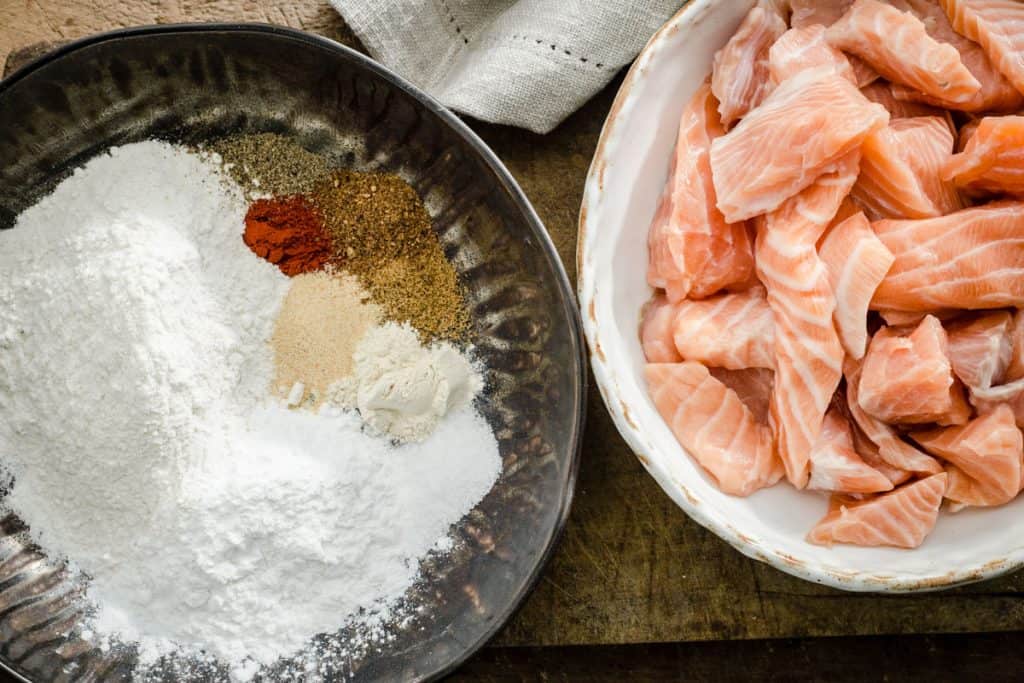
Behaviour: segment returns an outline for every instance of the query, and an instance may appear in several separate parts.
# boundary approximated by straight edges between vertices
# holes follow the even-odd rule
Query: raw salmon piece
[[[981,84],[980,90],[968,100],[960,102],[930,96],[899,84],[894,89],[895,96],[923,102],[945,108],[971,112],[1017,110],[1024,106],[1024,98],[993,64],[980,45],[956,32],[951,25],[945,13],[935,0],[903,0],[910,11],[922,21],[929,35],[937,41],[951,45],[959,52],[962,63]]]
[[[916,327],[926,316],[931,315],[942,321],[950,320],[960,315],[962,311],[955,309],[938,309],[930,311],[909,311],[887,310],[882,309],[878,311],[881,316],[887,325],[893,327],[904,327],[911,326]]]
[[[776,373],[770,408],[770,420],[789,482],[802,489],[808,482],[810,455],[828,406],[841,377],[843,350],[831,318],[836,304],[827,269],[818,256],[816,246],[818,238],[831,221],[855,180],[860,156],[854,151],[841,161],[836,171],[821,176],[815,183],[768,215],[760,223],[756,247],[756,263],[758,275],[768,291],[768,301],[774,315]]]
[[[877,81],[861,88],[861,92],[869,101],[883,105],[890,114],[891,119],[909,118],[925,116],[940,116],[945,113],[941,109],[917,102],[897,99],[893,91],[894,86],[887,81]]]
[[[855,450],[865,463],[867,465],[884,476],[894,487],[904,483],[913,477],[913,473],[909,471],[892,466],[881,457],[878,447],[854,424],[853,429]]]
[[[941,170],[942,177],[970,190],[980,192],[1005,193],[1024,197],[1024,116],[1002,116],[982,118],[971,134],[962,152],[949,158]]]
[[[719,107],[722,122],[727,128],[762,102],[772,87],[769,76],[768,59],[770,46],[787,30],[786,22],[769,3],[760,2],[751,9],[726,45],[715,54],[712,74],[711,89],[720,102]]]
[[[928,33],[923,23],[916,16],[875,0],[857,0],[848,12],[827,30],[828,41],[839,49],[858,56],[890,81],[909,86],[928,95],[952,102],[964,102],[975,96],[981,88],[981,84],[961,62],[960,55],[953,46],[936,41]]]
[[[1024,379],[1018,379],[1000,385],[987,388],[981,387],[971,390],[971,401],[980,414],[987,414],[1004,405],[1010,409],[1014,415],[1018,426],[1024,429]]]
[[[875,289],[882,280],[893,261],[893,256],[877,238],[863,213],[857,213],[831,229],[819,250],[819,255],[828,269],[830,283],[836,299],[836,307],[833,317],[843,348],[855,359],[863,358],[867,343],[867,322],[868,308]]]
[[[852,5],[854,0],[791,0],[791,27],[798,30],[816,26],[824,28],[830,26],[840,19]],[[880,77],[879,73],[859,58],[855,56],[846,56],[854,73],[854,81],[860,88],[868,85]]]
[[[647,364],[645,374],[652,400],[680,443],[712,478],[723,492],[739,496],[746,496],[761,488],[775,484],[782,476],[782,468],[774,452],[770,430],[757,422],[754,416],[733,391],[711,376],[706,367],[695,361],[671,364]]]
[[[846,392],[838,391],[834,396],[831,410],[839,412],[846,421],[851,430],[853,449],[866,465],[880,473],[894,486],[902,484],[913,476],[911,472],[894,467],[888,463],[880,456],[878,446],[869,439],[853,418],[851,411],[846,399]]]
[[[1015,423],[1013,412],[1008,406],[1003,405],[963,426],[913,433],[911,437],[927,450],[955,466],[956,470],[950,473],[950,486],[945,497],[959,503],[976,506],[991,506],[1004,504],[1015,498],[1019,491],[1024,463],[1024,438]]]
[[[767,302],[765,289],[759,285],[743,292],[721,295],[698,301],[682,301],[676,307],[673,329],[675,347],[682,358],[717,367],[736,370],[754,367],[774,368],[774,327],[771,309]]]
[[[981,45],[994,65],[1015,87],[1018,91],[1024,93],[1024,60],[1020,59],[1024,51],[1024,4],[1016,0],[939,0],[956,31]]]
[[[969,389],[988,388],[1001,382],[1011,361],[1012,349],[1011,337],[1012,317],[1008,312],[1000,311],[951,322],[947,327],[949,357],[954,373]]]
[[[645,358],[649,363],[663,363],[680,362],[682,358],[676,349],[673,339],[676,313],[676,309],[665,297],[662,293],[658,293],[644,306],[640,330],[641,343]]]
[[[1005,382],[1011,382],[1019,379],[1024,378],[1024,312],[1017,310],[1014,314],[1010,333],[1011,341],[1011,359],[1004,375]]]
[[[689,297],[704,297],[724,288],[751,281],[753,277],[753,257],[751,240],[745,223],[728,224],[716,206],[716,198],[710,170],[709,151],[712,139],[724,134],[717,112],[717,103],[708,85],[703,84],[682,114],[676,147],[668,180],[652,223],[648,237],[649,255],[648,281],[651,286],[665,289],[670,302]]]
[[[847,58],[854,72],[855,82],[858,88],[862,88],[875,82],[881,78],[881,75],[871,66],[861,59],[855,56],[848,55]]]
[[[862,213],[862,209],[849,197],[843,199],[835,216],[827,231],[819,239],[819,248],[827,238],[831,231],[848,219],[857,214]]]
[[[942,217],[917,220],[881,220],[872,224],[873,229],[895,258],[894,264],[875,293],[871,308],[916,311],[943,308],[980,309],[1024,305],[1024,202],[1003,201],[962,210]]]
[[[833,407],[826,413],[821,430],[810,455],[811,465],[811,473],[808,485],[808,489],[853,493],[872,493],[891,490],[894,486],[885,476],[865,463],[854,449],[852,432],[849,422]]]
[[[944,215],[963,208],[963,203],[954,184],[939,179],[939,170],[952,154],[955,138],[944,118],[934,117],[895,119],[888,126],[869,135],[862,146],[861,172],[852,194],[859,205],[867,207],[872,215],[881,218],[924,218]]]
[[[814,25],[830,26],[840,19],[853,4],[853,0],[790,0],[791,14],[790,23],[793,28],[801,28]]]
[[[761,368],[749,368],[741,370],[731,370],[720,368],[709,368],[710,374],[734,392],[753,414],[758,423],[767,423],[769,408],[769,402],[774,380],[774,374],[772,370]]]
[[[786,31],[769,49],[769,71],[771,80],[774,84],[778,84],[802,71],[818,67],[832,68],[839,75],[857,85],[857,76],[850,62],[845,55],[830,45],[825,39],[825,27],[816,24],[803,28],[796,28]]]
[[[942,424],[965,424],[970,417],[971,412],[960,385],[956,382],[948,355],[947,335],[941,323],[932,316],[927,316],[910,335],[903,336],[889,328],[883,328],[874,335],[864,359],[858,390],[859,406],[875,418],[891,423],[916,424],[935,422]]]
[[[903,486],[887,493],[861,500],[840,496],[833,496],[829,511],[808,534],[808,542],[830,546],[835,543],[845,543],[862,546],[890,546],[909,549],[918,547],[935,526],[947,481],[947,474],[941,473]]]
[[[899,470],[917,473],[938,473],[942,471],[941,465],[933,458],[918,450],[912,445],[901,439],[897,431],[890,425],[870,415],[859,405],[859,391],[862,363],[847,357],[843,367],[847,385],[847,407],[856,424],[878,448],[878,454],[886,463]],[[867,460],[867,454],[861,449],[862,454]]]
[[[822,173],[833,168],[839,160],[858,147],[867,135],[887,124],[888,115],[882,106],[868,102],[855,86],[826,66],[803,71],[781,83],[758,108],[746,116],[731,132],[712,141],[711,167],[719,208],[729,221],[738,221],[777,209],[784,202],[812,184]]]

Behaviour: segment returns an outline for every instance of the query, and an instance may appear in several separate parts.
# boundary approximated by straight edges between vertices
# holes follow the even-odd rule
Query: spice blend
[[[432,227],[431,219],[420,197],[408,183],[396,175],[342,170],[318,185],[313,198],[324,217],[325,226],[333,241],[338,265],[361,279],[390,319],[411,324],[427,340],[442,338],[457,340],[466,337],[469,324],[463,292],[454,269],[447,259]]]
[[[285,275],[292,276],[321,269],[325,266],[332,255],[332,242],[324,230],[322,219],[314,206],[300,195],[277,199],[260,199],[250,205],[245,218],[244,242],[259,256],[278,266]]]
[[[380,307],[386,319],[411,325],[426,343],[437,340],[466,341],[470,326],[463,288],[434,231],[430,215],[418,194],[406,181],[394,174],[329,169],[324,159],[275,133],[230,137],[212,144],[205,149],[220,154],[225,169],[253,198],[269,193],[272,197],[255,199],[246,218],[245,242],[258,255],[275,264],[289,277],[330,267],[354,275]]]
[[[379,306],[368,300],[368,294],[352,275],[321,272],[300,274],[293,279],[276,321],[272,338],[275,360],[275,385],[280,396],[287,397],[298,384],[303,385],[291,403],[300,404],[306,397],[314,407],[321,403],[329,386],[352,373],[353,357],[358,342],[381,318]]]
[[[250,197],[262,194],[281,196],[311,193],[319,182],[329,174],[329,168],[324,158],[305,149],[288,138],[270,133],[234,136],[210,143],[205,149],[220,155],[226,170],[238,184],[244,188]]]

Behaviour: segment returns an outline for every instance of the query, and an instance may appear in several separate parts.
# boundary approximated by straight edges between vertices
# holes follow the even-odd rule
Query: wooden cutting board
[[[941,593],[881,596],[846,593],[801,581],[746,558],[689,519],[667,498],[634,458],[609,420],[596,389],[590,395],[582,465],[573,513],[559,549],[531,598],[495,641],[501,645],[570,645],[827,636],[1004,631],[1024,628],[1024,573]],[[7,59],[9,70],[57,42],[128,25],[190,21],[256,21],[282,24],[315,32],[359,48],[359,42],[328,4],[311,0],[0,0],[0,63]],[[587,169],[618,80],[552,133],[543,137],[515,129],[470,121],[472,126],[506,163],[535,206],[553,238],[571,277],[575,278],[576,221]]]

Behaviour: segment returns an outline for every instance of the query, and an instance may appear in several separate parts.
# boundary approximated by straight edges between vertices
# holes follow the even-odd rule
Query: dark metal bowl
[[[380,65],[334,42],[297,31],[262,25],[180,25],[131,29],[88,38],[52,52],[0,82],[0,227],[10,227],[15,216],[86,160],[108,147],[154,137],[193,144],[231,133],[271,131],[286,135],[341,166],[400,172],[430,203],[437,234],[466,284],[480,354],[490,368],[482,410],[498,436],[504,469],[496,486],[458,527],[459,544],[451,556],[422,563],[423,581],[405,598],[425,609],[377,651],[327,663],[326,677],[357,681],[431,679],[451,671],[493,636],[533,587],[566,521],[574,487],[583,418],[585,378],[577,309],[564,271],[542,224],[504,166],[474,133],[451,113]],[[36,681],[119,679],[130,677],[135,657],[128,648],[102,652],[79,637],[82,604],[70,579],[25,542],[18,519],[10,515],[0,521],[0,663],[15,674]],[[343,642],[353,634],[345,629],[316,638],[322,643]],[[213,666],[203,676],[214,681],[225,673]],[[264,673],[270,680],[285,671],[285,663]],[[178,676],[169,668],[156,676],[170,681]]]

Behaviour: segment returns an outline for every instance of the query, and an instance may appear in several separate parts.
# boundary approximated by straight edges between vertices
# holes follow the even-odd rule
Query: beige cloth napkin
[[[608,83],[619,70],[634,58],[652,34],[680,8],[684,0],[330,0],[375,58],[453,109],[486,121],[523,127],[539,133],[548,132]]]

